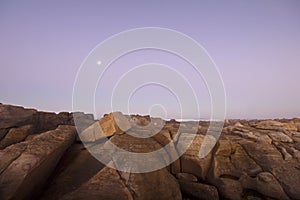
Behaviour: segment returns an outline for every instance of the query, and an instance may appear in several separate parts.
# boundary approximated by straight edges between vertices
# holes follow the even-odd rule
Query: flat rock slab
[[[95,158],[84,148],[83,144],[73,144],[65,153],[58,164],[53,174],[50,179],[46,190],[41,196],[43,200],[55,200],[60,199],[64,195],[69,193],[77,189],[100,171],[104,166],[104,165]]]
[[[133,198],[130,192],[124,183],[121,179],[119,173],[115,170],[108,167],[105,167],[100,171],[93,177],[79,188],[69,194],[68,194],[61,198],[63,200],[74,200],[72,199],[80,200],[84,200],[88,199],[90,200],[107,199],[130,200],[134,199]]]

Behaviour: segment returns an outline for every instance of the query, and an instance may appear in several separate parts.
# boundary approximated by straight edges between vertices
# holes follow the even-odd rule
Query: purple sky
[[[188,35],[197,41],[206,49],[217,65],[224,81],[227,97],[227,118],[255,118],[300,117],[300,1],[201,1],[57,1],[24,1],[2,0],[0,4],[0,64],[1,68],[0,91],[0,102],[10,104],[16,104],[48,111],[72,111],[72,91],[77,72],[81,63],[91,50],[99,43],[112,35],[131,28],[155,26],[173,29]],[[120,60],[114,64],[104,80],[104,85],[98,87],[96,98],[98,112],[102,114],[109,111],[109,107],[105,102],[109,97],[114,74],[122,72],[132,64],[140,64],[153,61],[167,64],[186,73],[189,79],[193,82],[193,74],[179,59],[165,53],[154,51],[141,51]],[[146,107],[157,102],[168,105],[168,117],[178,117],[175,111],[176,103],[160,89],[153,86],[137,92],[131,106],[133,112],[144,113]],[[204,117],[209,116],[209,101],[207,92],[204,86],[200,84],[197,88],[198,97],[201,98],[200,108]],[[183,116],[189,119],[193,116]]]

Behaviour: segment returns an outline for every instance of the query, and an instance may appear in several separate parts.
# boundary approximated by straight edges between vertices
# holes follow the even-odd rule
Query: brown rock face
[[[115,170],[108,167],[103,168],[103,169],[87,182],[80,187],[80,188],[69,194],[68,194],[61,198],[63,200],[71,200],[75,199],[80,200],[91,199],[89,200],[108,199],[132,200],[133,200],[133,198],[128,188],[127,188],[125,184],[122,180],[118,172]]]
[[[76,198],[81,199],[139,199],[143,200],[146,199],[155,199],[159,196],[159,199],[181,199],[181,194],[179,186],[174,176],[169,173],[166,168],[160,169],[152,172],[144,173],[140,173],[120,172],[106,167],[102,170],[85,184],[81,187],[69,195],[66,195],[64,199],[72,199]],[[115,145],[127,151],[138,153],[145,153],[154,151],[161,148],[161,145],[152,138],[137,138],[127,134],[123,134],[121,135],[115,135],[109,140]],[[119,160],[119,162],[113,163],[113,166],[119,166],[120,164],[124,164],[124,166],[130,166],[131,161],[130,157],[124,156],[121,157],[115,156],[111,160]],[[153,162],[159,162],[160,160],[169,159],[163,157],[152,157]],[[101,153],[106,153],[104,149]]]
[[[135,115],[131,115],[131,119],[134,124],[140,126],[146,126],[150,124],[151,120],[151,119],[149,115],[145,116]]]
[[[0,129],[0,142],[1,140],[7,133],[9,129]]]
[[[0,158],[1,162],[0,169],[0,199],[23,199],[28,198],[39,191],[53,170],[66,149],[72,144],[75,138],[75,128],[70,126],[60,126],[55,130],[43,133],[32,140],[10,146],[4,150],[0,151]]]
[[[210,154],[204,158],[200,158],[199,155],[200,148],[203,142],[204,138],[204,136],[200,135],[196,135],[188,133],[181,133],[179,140],[177,144],[177,149],[178,147],[187,146],[190,140],[191,141],[192,141],[185,153],[181,156],[180,160],[181,162],[181,171],[183,172],[190,173],[196,176],[202,180],[205,180],[206,178],[207,173],[210,166],[211,160],[211,155],[213,154]]]
[[[129,173],[121,172],[122,179],[125,180],[126,184],[132,193],[135,200],[136,199],[156,199],[158,195],[160,199],[181,199],[181,195],[178,183],[177,183],[175,178],[164,168],[151,172],[145,173]],[[127,151],[138,153],[143,153],[152,152],[161,148],[162,146],[152,138],[138,138],[125,134],[123,135],[118,135],[111,138],[111,142],[123,149]],[[156,162],[167,161],[169,158],[164,155],[149,158],[155,163]],[[123,164],[130,161],[130,157],[128,160],[124,160]]]
[[[16,128],[11,128],[6,135],[0,142],[0,149],[2,149],[12,144],[14,144],[23,141],[32,131],[32,125],[26,125]]]
[[[213,186],[200,183],[191,182],[183,181],[179,181],[180,187],[183,192],[188,196],[194,198],[202,200],[218,200],[219,198],[217,189]]]
[[[125,131],[129,130],[131,127],[130,122],[129,124],[129,119],[119,112],[115,112],[104,116],[104,117],[99,120],[99,122],[96,122],[91,125],[81,133],[80,134],[80,139],[84,142],[94,142],[113,135],[116,134],[121,134]]]
[[[83,144],[73,144],[65,153],[53,174],[49,180],[49,184],[41,196],[43,200],[52,200],[61,199],[64,195],[73,191],[77,189],[86,182],[98,173],[104,166],[104,165],[95,158],[84,148]]]
[[[176,180],[165,168],[152,172],[136,174],[138,173],[126,173],[122,172],[120,173],[122,178],[131,192],[134,199],[138,199],[142,200],[146,199],[150,200],[155,199],[159,196],[159,199],[166,199],[164,200],[172,199],[176,199],[181,200],[181,194],[178,182]]]
[[[297,131],[297,127],[293,122],[287,123],[282,123],[278,121],[270,120],[265,120],[267,121],[262,121],[256,124],[256,128],[260,129],[273,130],[278,130],[276,131],[285,130],[283,129],[290,131]]]
[[[126,131],[131,128],[131,126],[129,122],[129,119],[125,117],[122,113],[118,112],[113,112],[115,113],[111,113],[100,119],[99,122],[105,136],[111,136],[115,134],[120,134]]]
[[[24,109],[23,107],[6,105],[1,104],[0,107],[0,129],[13,127],[17,127],[26,124],[31,124],[34,120],[34,116],[37,112],[36,110],[32,109]]]
[[[95,123],[93,116],[82,113],[46,113],[20,107],[9,106],[0,104],[0,171],[0,199],[42,199],[46,200],[63,199],[239,199],[300,199],[300,136],[299,127],[300,119],[264,120],[227,120],[221,136],[212,150],[204,157],[200,150],[204,142],[206,132],[210,123],[205,121],[195,123],[191,122],[166,121],[159,119],[136,115],[127,116],[120,113],[108,114]],[[80,118],[77,128],[85,144],[74,140],[76,133],[74,122]],[[110,163],[106,166],[93,157],[91,153],[103,157]],[[209,144],[215,145],[216,138],[209,136]],[[158,154],[146,155],[160,149]],[[124,151],[133,153],[128,156]],[[139,158],[133,155],[144,155]],[[175,158],[174,163],[169,162]],[[60,124],[72,124],[68,126]],[[142,173],[134,172],[145,171]]]
[[[287,196],[277,180],[276,179],[271,173],[267,172],[261,172],[254,178],[248,177],[250,176],[245,175],[241,177],[241,182],[244,189],[252,190],[257,191],[265,196],[266,196],[277,199],[289,199],[289,197]]]

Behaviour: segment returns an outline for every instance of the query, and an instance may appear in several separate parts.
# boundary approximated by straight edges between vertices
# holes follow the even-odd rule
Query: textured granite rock
[[[300,134],[299,129],[300,119],[252,120],[225,120],[225,126],[219,139],[210,138],[210,144],[215,145],[207,156],[203,158],[199,155],[204,138],[210,122],[202,121],[196,123],[188,122],[179,122],[175,120],[166,121],[148,116],[133,115],[129,116],[118,114],[123,119],[117,123],[110,113],[95,123],[93,116],[82,113],[49,113],[41,112],[31,109],[0,104],[0,155],[0,199],[43,199],[47,200],[62,199],[234,199],[300,199]],[[148,157],[139,157],[140,163],[132,166],[133,157],[119,153],[119,149],[136,154],[149,153],[162,149],[159,154]],[[80,140],[75,141],[74,115],[80,122],[76,128],[85,142],[85,147]],[[166,164],[156,170],[142,173],[134,173],[135,170],[150,169],[158,164]],[[96,159],[99,155],[104,156],[107,166]],[[106,132],[99,135],[95,130],[100,127]],[[59,126],[64,123],[71,126]],[[116,166],[123,170],[115,170]]]
[[[52,172],[67,148],[75,141],[75,128],[72,126],[60,126],[55,130],[49,131],[41,134],[33,139],[34,140],[27,141],[13,145],[1,151],[0,152],[0,158],[1,162],[0,169],[0,199],[23,199],[30,198],[33,194],[37,194]]]

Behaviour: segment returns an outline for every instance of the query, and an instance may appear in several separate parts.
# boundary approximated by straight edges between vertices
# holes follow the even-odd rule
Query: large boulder
[[[167,154],[161,153],[163,154],[158,153],[145,159],[144,166],[143,164],[132,166],[132,161],[133,157],[125,155],[121,157],[116,156],[112,159],[120,161],[114,165],[125,169],[127,165],[129,168],[127,172],[120,172],[123,180],[125,180],[126,184],[130,189],[135,199],[155,199],[158,197],[161,199],[181,199],[181,195],[179,186],[175,178],[168,172],[166,168],[162,168],[155,171],[144,173],[130,173],[131,167],[135,167],[135,169],[146,169],[150,165],[154,166],[158,163],[162,163],[166,162],[170,159]],[[160,144],[155,140],[151,138],[138,138],[127,134],[121,135],[116,135],[111,138],[110,141],[119,148],[132,153],[146,153],[153,152],[162,148],[161,144]]]
[[[293,143],[292,137],[291,139],[288,135],[287,135],[281,132],[271,132],[267,134],[271,137],[271,138],[273,141],[278,142]]]
[[[182,192],[189,197],[201,200],[218,200],[219,198],[218,192],[216,188],[216,187],[209,185],[200,183],[184,181],[180,180],[179,182]]]
[[[37,114],[37,110],[33,109],[26,109],[22,107],[18,106],[5,105],[1,104],[0,107],[0,129],[3,129],[12,127],[16,127],[21,126],[27,124],[32,124],[35,120],[35,114]]]
[[[279,131],[284,130],[293,131],[297,131],[297,126],[292,122],[287,123],[283,123],[278,121],[272,120],[264,120],[266,121],[261,121],[256,124],[256,128],[261,129],[268,130],[272,130]]]
[[[285,156],[274,146],[271,144],[262,144],[249,141],[243,141],[241,144],[248,154],[263,170],[263,171],[271,173],[278,181],[286,194],[293,199],[299,199],[300,195],[300,188],[298,187],[300,184],[300,164],[298,160],[292,158],[285,161]],[[266,183],[269,184],[273,181]]]
[[[130,129],[131,125],[129,121],[129,118],[125,117],[122,113],[118,112],[114,112],[107,115],[106,115],[97,122],[94,123],[80,133],[80,139],[84,142],[94,142],[101,139],[112,136],[112,135],[117,134],[121,134]]]
[[[150,200],[158,198],[164,200],[162,199],[169,200],[167,199],[181,200],[181,194],[179,185],[175,178],[168,172],[166,168],[165,168],[151,172],[145,173],[130,173],[120,172],[122,178],[131,192],[134,199],[141,200]]]
[[[203,143],[204,137],[203,135],[197,135],[189,133],[181,133],[176,147],[177,147],[179,153],[180,152],[184,154],[180,157],[181,165],[181,171],[185,173],[189,173],[194,175],[198,177],[200,179],[205,181],[206,177],[208,171],[210,167],[212,157],[212,153],[209,153],[206,157],[202,158],[200,158],[199,154],[201,147]],[[187,149],[184,153],[182,152],[186,147]],[[211,136],[206,136],[209,137]]]
[[[12,144],[14,144],[23,141],[31,132],[32,134],[32,125],[26,125],[16,128],[11,128],[6,135],[0,142],[0,149],[2,149]]]
[[[244,189],[245,190],[251,190],[256,191],[263,195],[267,197],[270,197],[276,199],[288,200],[289,198],[284,191],[279,183],[276,179],[271,173],[267,172],[261,172],[255,177],[251,177],[245,174],[241,177],[241,182]]]
[[[0,199],[6,200],[7,199],[29,199],[37,195],[45,182],[52,172],[58,162],[65,151],[74,141],[76,133],[74,126],[59,126],[57,129],[43,133],[31,140],[13,145],[1,151],[0,152],[0,158],[1,162],[0,167]]]
[[[155,139],[159,144],[163,145],[162,146],[168,154],[171,160],[173,160],[175,161],[171,163],[170,167],[170,171],[174,174],[181,172],[181,166],[179,156],[174,143],[174,139],[172,139],[170,132],[167,130],[164,129],[160,131],[153,136],[151,137]]]
[[[240,177],[245,173],[252,177],[263,171],[262,167],[256,163],[240,143],[240,142],[249,140],[241,138],[235,136],[231,136],[231,138],[223,139],[219,140],[212,161],[212,165],[209,170],[208,177],[207,181],[211,184],[217,187],[222,197],[230,199],[241,199],[244,191],[243,186],[240,181]],[[262,146],[266,144],[258,143]]]
[[[131,153],[131,154],[138,153],[147,153],[155,151],[163,147],[153,138],[142,138],[134,137],[128,134],[116,134],[109,139],[104,145],[93,146],[96,150],[90,149],[93,153],[98,153],[103,155],[107,155],[110,160],[108,166],[116,168],[120,171],[107,167],[103,168],[100,172],[72,193],[65,195],[64,199],[142,199],[140,200],[149,199],[181,199],[181,194],[179,185],[174,176],[171,175],[165,167],[154,171],[142,173],[133,173],[140,169],[141,170],[145,169],[145,166],[161,162],[165,163],[169,160],[168,156],[158,154],[149,158],[145,158],[145,160],[139,164],[133,166],[132,162],[134,159],[131,155],[121,154],[117,154],[120,152],[116,149],[121,149]],[[128,171],[122,171],[119,169],[126,169],[128,166]]]
[[[7,133],[9,129],[0,129],[0,141],[1,141],[3,137],[4,139],[4,137]]]
[[[83,144],[73,144],[65,153],[61,159],[55,170],[54,174],[50,177],[48,186],[43,193],[42,198],[44,200],[52,200],[61,199],[63,195],[67,194],[77,189],[86,182],[98,173],[104,166],[104,165],[95,158],[84,148]]]
[[[68,194],[67,194],[60,199],[65,200],[72,200],[74,199],[79,200],[83,200],[88,199],[90,200],[107,199],[133,200],[132,194],[130,192],[123,181],[122,180],[118,172],[112,168],[106,167],[100,171],[93,177],[76,190]]]

